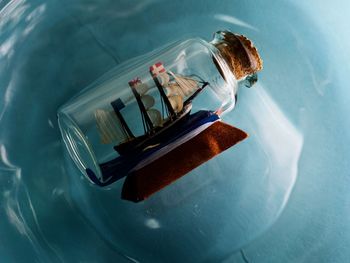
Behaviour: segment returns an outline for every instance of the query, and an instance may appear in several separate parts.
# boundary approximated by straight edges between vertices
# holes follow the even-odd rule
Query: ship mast
[[[145,107],[141,99],[141,97],[140,95],[135,88],[136,83],[137,85],[137,80],[133,81],[131,81],[130,80],[129,85],[135,97],[138,104],[139,108],[140,109],[143,122],[146,124],[146,128],[145,132],[150,133],[154,128],[153,122],[152,121],[149,116]]]
[[[111,102],[111,106],[112,106],[114,111],[118,118],[122,126],[122,127],[126,134],[129,139],[131,138],[135,138],[135,137],[130,129],[127,124],[125,120],[120,112],[121,109],[125,107],[125,106],[121,99],[119,98]]]
[[[164,91],[163,87],[162,86],[158,80],[156,76],[153,76],[152,72],[150,72],[154,81],[161,96],[167,108],[167,110],[171,119],[176,118],[176,114],[167,96]]]

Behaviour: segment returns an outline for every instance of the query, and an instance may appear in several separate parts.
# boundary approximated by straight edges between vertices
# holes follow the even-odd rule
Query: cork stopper
[[[263,62],[257,50],[249,39],[242,35],[237,35],[228,31],[218,31],[215,35],[214,41],[210,42],[218,49],[221,55],[228,65],[238,81],[246,77],[254,74],[259,71],[263,68]]]

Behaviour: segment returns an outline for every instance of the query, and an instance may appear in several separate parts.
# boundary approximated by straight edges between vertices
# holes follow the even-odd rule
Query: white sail
[[[151,120],[154,126],[161,126],[162,124],[162,118],[161,113],[157,110],[152,108],[155,104],[155,100],[153,96],[147,94],[140,97],[143,104],[146,109],[147,113]]]
[[[198,83],[197,81],[191,78],[179,75],[177,75],[169,71],[169,73],[173,76],[176,83],[181,90],[184,95],[184,97],[191,95],[193,93],[199,88]],[[174,90],[174,87],[173,88]]]
[[[149,91],[149,88],[147,84],[145,83],[139,83],[135,84],[135,87],[137,91],[141,96],[145,94]]]
[[[139,94],[141,99],[141,101],[146,110],[146,111],[154,126],[161,126],[162,124],[162,118],[161,113],[157,110],[152,108],[155,104],[155,99],[152,95],[146,94],[149,90],[147,84],[140,82],[142,81],[137,81],[133,86]],[[164,75],[167,73],[162,73],[159,77],[163,76],[163,78],[161,81],[162,85],[167,81],[169,81],[169,76],[167,79]]]
[[[146,111],[148,112],[147,113],[151,120],[154,126],[161,126],[162,124],[162,117],[160,111],[159,111],[155,109],[150,109]]]
[[[183,97],[179,95],[173,95],[168,97],[170,103],[175,112],[180,112],[183,108]]]
[[[124,141],[126,138],[126,136],[121,127],[119,121],[114,113],[115,112],[111,112],[101,109],[97,109],[94,114],[95,116],[97,127],[100,137],[101,143],[103,144],[107,144],[120,141]]]
[[[166,89],[167,95],[168,97],[176,95],[178,95],[182,97],[186,97],[185,93],[182,90],[180,86],[176,83],[170,83]]]
[[[159,73],[158,76],[160,83],[163,87],[167,87],[170,80],[170,78],[168,74],[169,73],[163,72],[165,73]]]
[[[154,96],[153,98],[151,95],[143,95],[142,97],[141,95],[141,100],[144,105],[146,109],[149,109],[154,106],[155,102]]]

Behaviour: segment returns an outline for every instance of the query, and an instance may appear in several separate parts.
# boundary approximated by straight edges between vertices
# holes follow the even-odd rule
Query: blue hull
[[[206,111],[202,110],[190,115],[184,117],[185,119],[177,124],[170,127],[163,131],[156,134],[149,139],[152,144],[157,146],[146,150],[138,148],[129,150],[129,153],[125,154],[105,163],[100,164],[101,174],[102,172],[102,179],[98,178],[92,170],[88,168],[86,169],[86,173],[90,180],[97,185],[102,186],[108,185],[128,175],[131,170],[142,161],[157,153],[158,151],[184,136],[188,134],[192,131],[207,123],[213,122],[219,119],[218,115],[211,111]]]

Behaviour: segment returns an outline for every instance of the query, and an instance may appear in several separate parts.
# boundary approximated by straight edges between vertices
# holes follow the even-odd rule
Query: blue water
[[[348,155],[350,151],[348,75],[350,64],[348,3],[344,0],[337,0],[320,3],[316,1],[205,1],[202,5],[195,1],[54,1],[0,1],[0,194],[0,262],[347,262],[349,258],[350,227],[348,223],[350,198],[348,186],[350,182]],[[209,40],[213,32],[223,28],[242,33],[254,40],[264,60],[264,69],[256,86],[251,89],[242,89],[239,94],[237,108],[223,119],[248,132],[249,139],[188,175],[142,204],[135,205],[119,200],[120,183],[104,190],[90,185],[71,163],[61,141],[56,119],[57,108],[101,75],[125,60],[145,53],[163,44],[188,36],[199,36]]]

